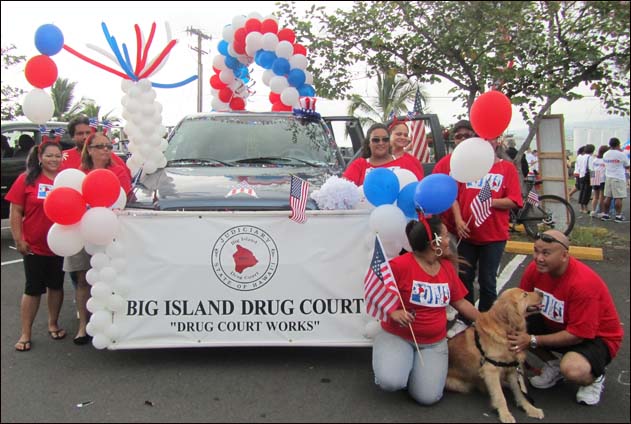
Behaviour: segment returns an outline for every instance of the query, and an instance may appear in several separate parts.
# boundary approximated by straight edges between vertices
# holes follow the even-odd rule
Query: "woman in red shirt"
[[[52,142],[45,142],[32,148],[27,158],[27,170],[19,176],[5,197],[11,204],[10,211],[10,223],[12,235],[19,253],[25,256],[23,260],[26,282],[21,302],[21,314],[22,324],[21,335],[14,348],[19,351],[29,351],[31,347],[31,335],[33,322],[38,311],[42,294],[47,293],[48,315],[48,330],[51,338],[55,340],[63,339],[66,335],[65,330],[59,327],[58,320],[64,296],[63,288],[64,274],[62,269],[63,259],[52,252],[47,243],[47,234],[53,223],[44,213],[44,200],[53,187],[54,179],[59,172],[62,160],[62,150],[59,144]]]
[[[409,222],[406,227],[406,233],[413,251],[401,255],[390,261],[393,276],[404,304],[389,314],[388,320],[381,323],[382,329],[375,338],[373,346],[373,366],[376,384],[388,392],[407,388],[410,394],[419,404],[428,405],[438,402],[442,396],[448,369],[448,355],[446,333],[446,306],[451,305],[462,314],[472,320],[477,318],[478,312],[472,304],[465,299],[467,290],[455,271],[449,246],[449,234],[437,215],[427,220]],[[422,362],[416,349],[421,351]]]

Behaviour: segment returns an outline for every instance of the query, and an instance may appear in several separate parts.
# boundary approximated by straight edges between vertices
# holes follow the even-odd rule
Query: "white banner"
[[[363,280],[371,259],[374,237],[368,226],[369,210],[354,211],[308,211],[306,224],[298,224],[288,219],[288,212],[149,212],[125,211],[119,216],[120,228],[116,242],[123,246],[127,263],[110,286],[114,289],[125,286],[125,307],[113,314],[112,326],[103,329],[110,337],[109,349],[255,345],[366,346],[372,343],[365,335],[370,318],[365,312],[363,296]]]

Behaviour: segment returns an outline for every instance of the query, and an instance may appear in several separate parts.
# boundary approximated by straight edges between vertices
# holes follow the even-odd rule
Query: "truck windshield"
[[[313,166],[323,166],[338,165],[339,156],[325,125],[320,122],[309,122],[296,118],[292,115],[263,117],[259,116],[235,115],[192,118],[183,121],[172,133],[165,155],[168,161],[172,163],[181,159],[210,159],[240,166],[256,166],[269,165],[270,161],[261,158],[286,158],[283,162],[271,161],[282,165],[299,166],[306,164]]]

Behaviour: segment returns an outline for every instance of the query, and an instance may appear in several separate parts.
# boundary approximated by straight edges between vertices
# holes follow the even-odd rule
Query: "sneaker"
[[[604,214],[601,216],[601,220],[606,221],[610,220],[610,216],[608,214]]]
[[[531,385],[538,389],[546,389],[552,387],[558,383],[563,377],[560,371],[560,360],[556,359],[545,363],[541,370],[541,374],[537,376],[534,376],[529,379]]]
[[[605,375],[603,374],[595,380],[592,384],[585,386],[581,386],[578,390],[576,395],[576,399],[578,403],[588,405],[594,405],[598,404],[600,400],[601,394],[604,388]]]
[[[625,222],[625,218],[624,215],[616,215],[614,219],[615,222]]]
[[[447,333],[447,338],[452,338],[469,327],[467,324],[459,319],[457,319]]]

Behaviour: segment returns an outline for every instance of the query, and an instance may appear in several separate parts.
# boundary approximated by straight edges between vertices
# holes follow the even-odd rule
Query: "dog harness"
[[[480,363],[482,366],[484,362],[488,362],[495,366],[502,367],[519,367],[519,362],[515,361],[509,363],[505,362],[499,362],[487,357],[481,345],[479,335],[476,328],[474,332],[475,343],[482,356]]]

